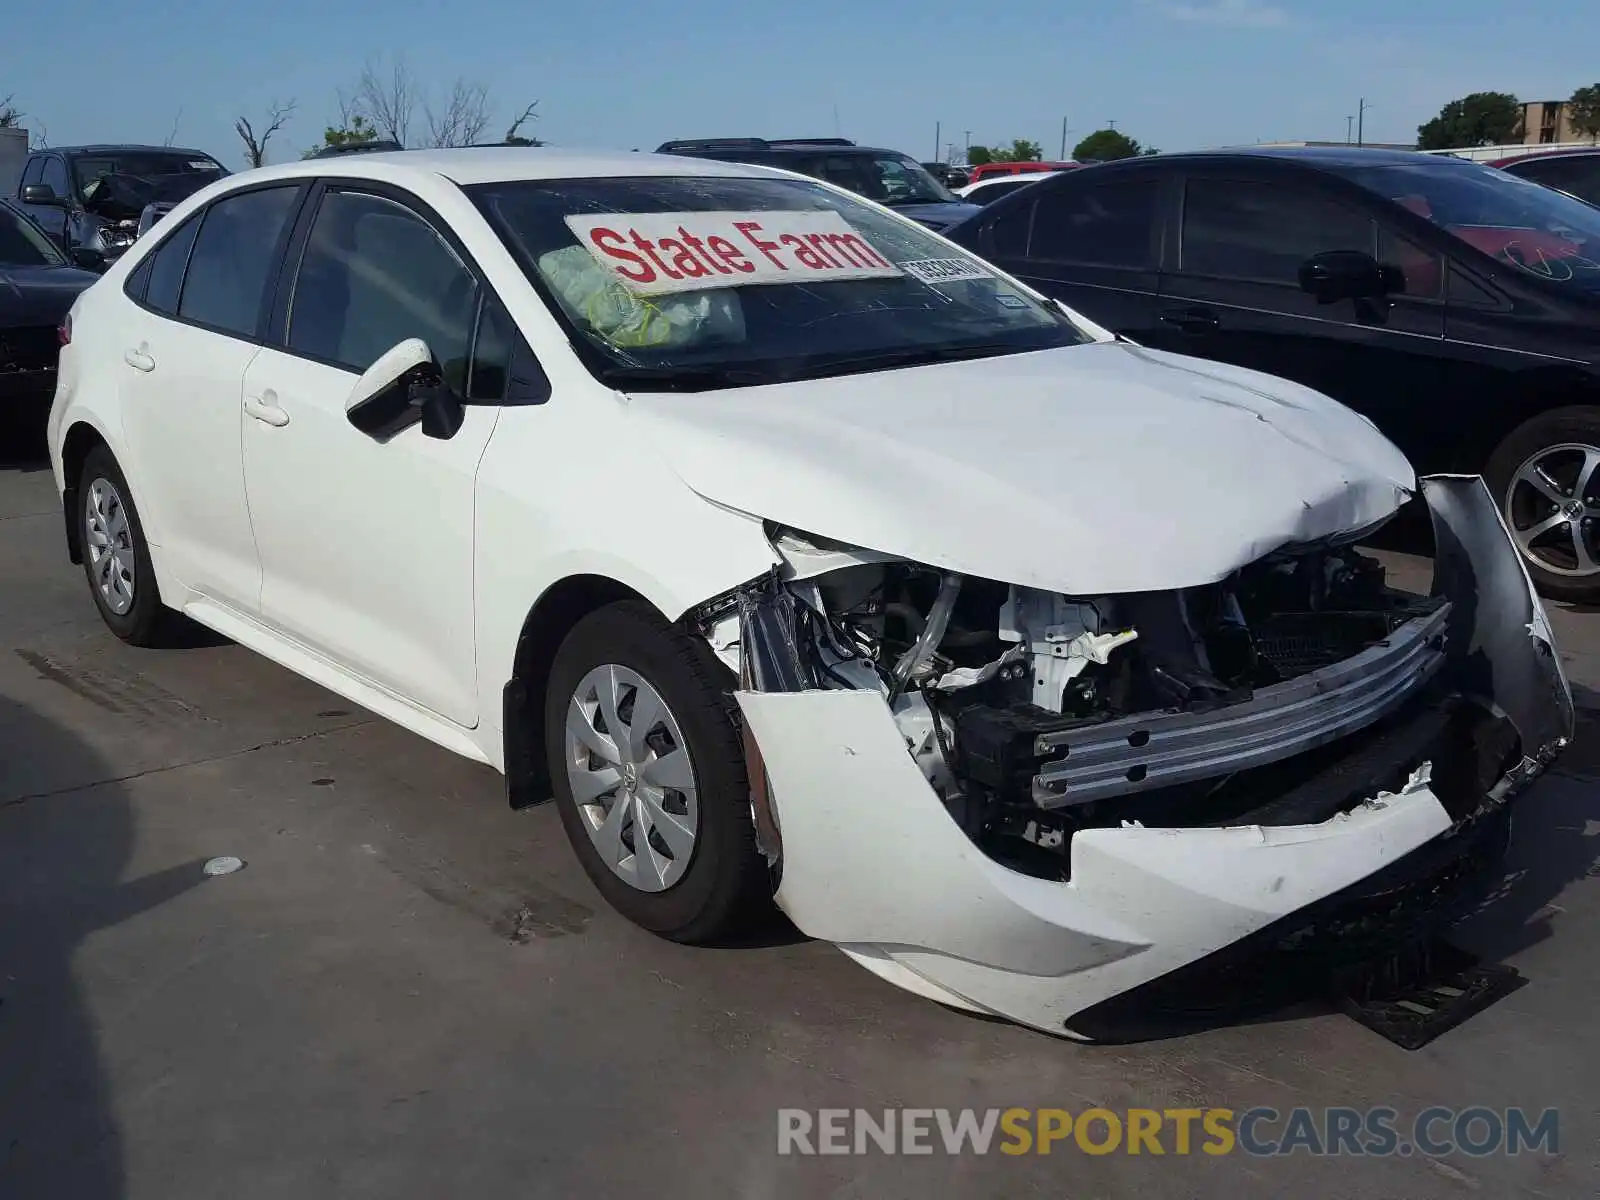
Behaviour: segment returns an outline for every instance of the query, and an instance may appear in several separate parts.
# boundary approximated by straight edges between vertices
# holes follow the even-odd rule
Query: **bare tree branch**
[[[267,144],[272,136],[282,128],[293,114],[298,104],[292,99],[285,103],[274,102],[270,107],[265,127],[258,138],[248,118],[241,116],[236,120],[235,129],[245,146],[245,156],[249,167],[254,168],[264,165]]]
[[[31,136],[30,150],[42,150],[48,148],[49,144],[46,124],[41,120],[35,119],[36,130]]]
[[[397,58],[386,80],[370,61],[364,69],[353,99],[353,109],[365,116],[382,136],[405,146],[418,99],[416,82],[408,64],[403,58]]]
[[[519,135],[520,128],[529,118],[537,121],[538,117],[534,110],[538,102],[537,100],[528,104],[521,114],[513,120],[505,132],[504,141],[508,144],[519,144],[525,142],[536,144],[536,139],[524,138]]]
[[[14,106],[14,94],[6,94],[0,101],[0,128],[12,128],[20,126],[26,115]]]
[[[172,146],[176,139],[179,127],[184,110],[184,106],[180,105],[173,119],[171,128],[164,143],[165,146]]]
[[[428,132],[428,145],[435,147],[468,146],[478,141],[488,123],[488,93],[482,85],[458,78],[453,85],[447,101],[442,111],[436,112],[431,105],[424,105]]]

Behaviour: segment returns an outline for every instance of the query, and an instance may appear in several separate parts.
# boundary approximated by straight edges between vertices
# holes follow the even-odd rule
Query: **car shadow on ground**
[[[171,899],[204,881],[203,863],[198,861],[130,880],[122,878],[133,842],[134,822],[130,801],[121,784],[111,782],[54,794],[20,795],[8,781],[22,778],[7,767],[25,756],[32,764],[71,763],[80,778],[83,762],[95,763],[95,753],[66,730],[27,707],[0,696],[0,1196],[114,1200],[124,1194],[122,1142],[96,1043],[95,1021],[75,974],[75,956],[84,939]],[[110,779],[113,773],[101,763],[95,777]]]
[[[0,412],[0,470],[11,470],[24,473],[50,470],[44,419],[26,420],[13,413]]]

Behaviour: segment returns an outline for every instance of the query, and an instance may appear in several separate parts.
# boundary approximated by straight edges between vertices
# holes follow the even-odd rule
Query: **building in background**
[[[1556,100],[1526,102],[1522,106],[1522,145],[1554,145],[1587,141],[1572,124],[1569,102]]]
[[[0,195],[15,195],[20,173],[29,153],[29,136],[27,130],[19,127],[0,127]]]

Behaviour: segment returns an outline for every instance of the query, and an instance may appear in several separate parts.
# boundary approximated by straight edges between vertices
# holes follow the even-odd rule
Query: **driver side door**
[[[362,372],[395,344],[412,337],[425,339],[456,394],[469,396],[474,346],[497,310],[473,269],[408,196],[379,187],[329,185],[307,206],[280,292],[279,335],[251,364],[244,381],[246,490],[262,568],[260,613],[268,627],[365,682],[466,729],[478,723],[474,630],[473,517],[477,466],[499,416],[495,404],[468,404],[461,428],[447,440],[427,438],[416,423],[381,442],[355,429],[345,409]]]

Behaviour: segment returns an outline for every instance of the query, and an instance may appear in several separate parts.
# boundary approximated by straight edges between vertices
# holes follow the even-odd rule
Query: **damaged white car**
[[[1367,421],[1298,385],[1120,342],[907,219],[826,184],[760,168],[651,156],[480,149],[306,161],[229,178],[179,205],[79,300],[68,323],[50,435],[71,550],[109,627],[130,643],[158,644],[176,609],[430,739],[504,770],[515,805],[554,798],[581,862],[612,905],[644,927],[681,940],[717,939],[777,903],[798,925],[899,987],[1059,1034],[1100,1036],[1110,1005],[1255,940],[1293,938],[1376,904],[1397,921],[1395,871],[1425,882],[1502,841],[1509,803],[1571,737],[1572,706],[1542,610],[1488,495],[1476,478],[1422,480]],[[1439,547],[1433,595],[1401,595],[1354,545],[1410,502],[1431,510]]]

